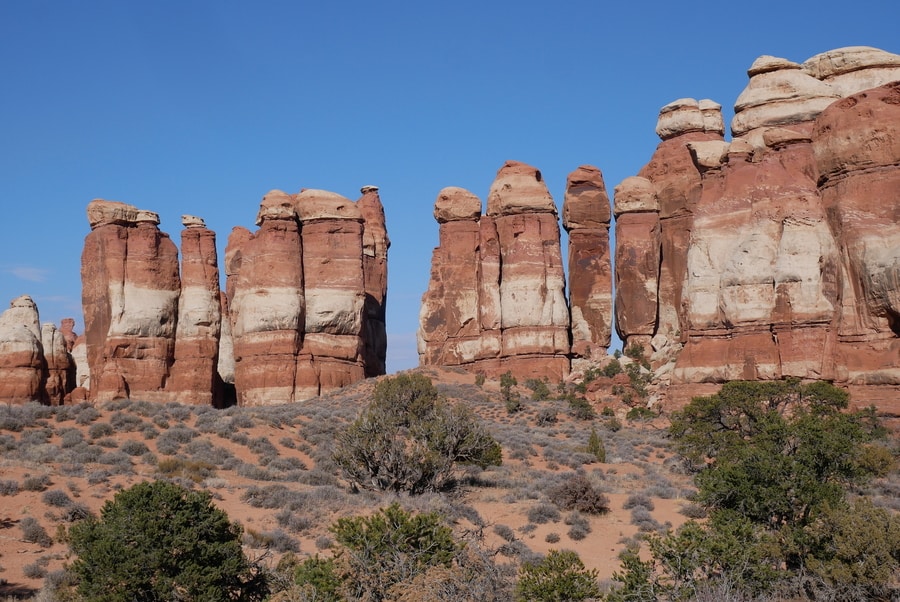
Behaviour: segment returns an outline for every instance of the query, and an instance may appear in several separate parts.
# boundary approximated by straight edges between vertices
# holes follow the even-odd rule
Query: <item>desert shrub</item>
[[[23,481],[22,488],[27,491],[44,491],[51,483],[50,475],[42,474],[39,475],[31,476],[26,476]]]
[[[595,428],[592,427],[587,446],[587,450],[589,454],[593,455],[597,462],[606,463],[606,449]]]
[[[609,511],[609,499],[595,487],[583,472],[577,471],[572,473],[558,485],[550,489],[547,493],[550,500],[560,508],[566,510],[576,510],[590,514],[602,514]]]
[[[627,510],[638,507],[642,507],[649,511],[653,511],[655,507],[651,499],[645,494],[639,493],[630,495],[623,504],[623,508]]]
[[[288,508],[284,508],[278,512],[275,516],[277,523],[282,527],[287,529],[292,532],[297,533],[304,531],[313,526],[314,522],[309,517],[297,514]]]
[[[395,503],[370,516],[340,518],[330,529],[341,548],[337,553],[337,571],[342,583],[341,589],[347,598],[377,601],[386,600],[390,587],[410,579],[432,567],[440,566],[449,567],[460,548],[439,515],[434,512],[411,514]]]
[[[0,495],[5,496],[12,496],[16,495],[19,491],[19,485],[18,481],[10,479],[0,480]]]
[[[64,449],[71,448],[83,442],[84,438],[82,433],[79,429],[73,428],[68,428],[60,430],[61,446]]]
[[[100,469],[89,472],[87,476],[87,480],[90,485],[95,485],[108,482],[109,478],[112,476],[112,472],[107,469]]]
[[[45,577],[47,573],[46,567],[49,561],[40,559],[33,563],[22,566],[23,575],[27,578],[32,579],[41,579]]]
[[[626,419],[634,421],[643,420],[650,420],[656,417],[656,412],[645,406],[640,405],[631,408],[626,415]]]
[[[210,477],[215,476],[215,466],[205,462],[192,460],[187,460],[180,458],[163,458],[157,462],[157,472],[170,478],[183,478],[195,483],[199,483]]]
[[[53,542],[51,538],[45,529],[35,518],[29,516],[19,520],[19,525],[22,532],[22,538],[24,541],[37,544],[45,548],[51,546]]]
[[[504,524],[496,524],[493,529],[495,534],[496,534],[504,540],[510,542],[517,540],[515,534],[512,528]]]
[[[470,409],[462,405],[451,405],[439,397],[431,381],[422,375],[401,375],[381,380],[375,387],[372,402],[349,427],[339,433],[333,459],[348,480],[360,487],[380,490],[405,491],[415,494],[447,488],[455,482],[454,470],[457,464],[484,467],[501,464],[501,448]]]
[[[560,535],[555,532],[549,532],[545,537],[545,542],[553,544],[558,543],[561,539]]]
[[[54,489],[43,492],[42,499],[47,505],[55,507],[64,508],[70,506],[73,502],[71,498],[63,491],[58,489]]]
[[[122,452],[130,456],[142,456],[150,451],[146,444],[140,441],[132,440],[127,440],[122,443],[120,448]]]
[[[536,424],[539,426],[545,426],[557,423],[558,421],[556,408],[542,408],[538,413],[536,417]]]
[[[53,433],[52,429],[46,428],[42,428],[40,429],[33,429],[25,431],[20,438],[20,448],[26,447],[39,446],[48,443]]]
[[[19,444],[17,440],[14,436],[6,434],[0,434],[0,452],[13,451],[17,449]]]
[[[475,385],[480,388],[483,387],[484,384],[486,380],[486,377],[484,373],[477,373],[475,376]]]
[[[75,420],[76,423],[83,426],[87,425],[94,421],[100,417],[100,412],[92,406],[88,405],[82,405]]]
[[[584,540],[591,531],[590,520],[575,509],[564,517],[564,524],[570,527],[567,534],[569,538],[575,541]]]
[[[265,437],[256,437],[248,441],[246,445],[251,451],[261,456],[278,456],[278,449]]]
[[[554,522],[560,520],[560,514],[558,508],[551,504],[539,504],[530,508],[527,513],[527,518],[531,523],[540,524],[545,524],[552,521]]]
[[[114,434],[114,431],[111,425],[107,423],[94,423],[88,429],[88,434],[91,439],[99,439],[103,437],[108,437]]]
[[[525,381],[525,387],[532,391],[531,399],[535,401],[541,401],[549,399],[551,395],[551,391],[544,380],[532,378]]]
[[[597,571],[586,569],[578,554],[572,551],[563,551],[551,550],[546,557],[540,560],[523,562],[519,572],[518,582],[516,588],[516,599],[525,602],[544,602],[581,601],[599,597],[600,591],[597,579]]]
[[[619,374],[623,371],[621,363],[619,362],[617,358],[612,358],[601,370],[602,375],[607,378],[612,378]]]
[[[273,550],[278,553],[293,552],[300,552],[300,545],[298,541],[280,529],[276,529],[273,531],[259,532],[254,530],[248,529],[245,533],[242,540],[244,544],[254,548],[261,548]]]
[[[569,410],[571,415],[575,418],[581,420],[591,420],[596,417],[596,413],[590,402],[583,397],[572,395],[568,395]]]
[[[133,414],[120,412],[114,412],[110,418],[110,424],[117,432],[126,432],[138,430],[142,427],[143,421],[140,417]]]
[[[662,526],[651,515],[649,510],[643,506],[635,506],[631,512],[631,524],[636,525],[641,532],[650,532],[659,530]]]
[[[78,593],[90,600],[137,600],[156,601],[171,600],[174,591],[183,599],[228,600],[262,600],[267,593],[263,573],[246,558],[241,548],[241,527],[230,521],[225,513],[213,505],[208,492],[194,492],[164,481],[140,483],[119,493],[104,505],[100,518],[92,518],[73,524],[69,531],[70,548],[77,558],[70,567],[78,579]],[[142,542],[140,546],[133,545],[134,540]]]

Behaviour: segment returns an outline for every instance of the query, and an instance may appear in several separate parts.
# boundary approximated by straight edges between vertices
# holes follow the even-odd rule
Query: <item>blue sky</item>
[[[562,203],[566,175],[581,163],[601,167],[609,190],[645,165],[659,141],[654,132],[658,108],[679,97],[710,98],[722,104],[728,124],[732,105],[747,82],[746,70],[757,56],[769,54],[800,62],[819,52],[850,45],[869,45],[900,54],[900,3],[894,1],[701,3],[480,1],[398,2],[74,1],[0,1],[0,307],[21,293],[34,296],[45,322],[75,316],[81,331],[79,255],[88,229],[85,206],[94,197],[123,201],[161,214],[161,228],[179,242],[182,213],[202,216],[218,236],[220,256],[232,226],[252,227],[259,200],[270,189],[322,188],[356,199],[363,184],[379,185],[391,240],[388,307],[389,372],[416,366],[415,335],[420,297],[427,287],[432,249],[438,242],[432,207],[438,191],[445,186],[464,186],[484,199],[497,170],[509,158],[540,167],[558,205]]]

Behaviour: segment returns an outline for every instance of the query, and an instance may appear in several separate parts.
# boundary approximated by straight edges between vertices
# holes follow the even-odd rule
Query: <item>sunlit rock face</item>
[[[159,216],[123,203],[98,200],[88,205],[88,220],[93,230],[86,238],[82,261],[83,297],[86,330],[83,345],[74,344],[74,355],[82,365],[75,378],[83,396],[95,400],[130,398],[221,406],[232,404],[259,405],[304,400],[384,371],[387,238],[383,209],[375,187],[367,187],[359,204],[329,191],[305,190],[295,195],[274,190],[263,197],[257,216],[257,232],[238,226],[230,234],[224,257],[225,291],[221,290],[215,234],[199,216],[182,215],[181,264],[174,244],[158,229]]]
[[[31,297],[24,295],[10,301],[10,307],[0,315],[0,403],[24,403],[30,401],[42,401],[42,382],[44,370],[44,358],[38,309]]]
[[[205,222],[199,217],[184,215],[181,220],[185,228],[181,234],[181,286],[179,298],[174,359],[167,388],[179,402],[203,405],[220,405],[214,397],[220,389],[218,369],[222,316],[220,302],[220,291],[218,261],[215,233],[206,227]]]
[[[563,225],[568,234],[568,256],[569,298],[571,317],[572,355],[579,358],[598,359],[606,355],[611,336],[612,296],[612,275],[609,238],[609,230],[611,219],[610,203],[600,169],[592,166],[581,166],[568,175],[563,210]]]
[[[823,378],[850,386],[869,386],[870,399],[886,399],[874,387],[897,391],[900,349],[897,307],[900,187],[898,178],[900,127],[900,57],[873,48],[855,47],[825,52],[801,63],[768,56],[758,58],[747,72],[751,80],[736,102],[731,142],[723,141],[713,102],[682,99],[662,108],[656,130],[663,140],[648,166],[616,187],[617,329],[625,342],[650,342],[656,363],[675,360],[674,383],[714,383],[732,379]]]
[[[169,399],[165,391],[174,352],[180,284],[177,248],[167,235],[159,230],[159,215],[122,203],[95,199],[87,208],[91,232],[86,236],[82,259],[82,294],[88,362],[91,374],[91,399],[98,401],[127,398],[165,401]]]
[[[501,168],[489,191],[486,215],[481,215],[481,202],[474,194],[459,188],[444,188],[435,203],[435,217],[439,224],[440,242],[433,255],[431,280],[422,301],[419,335],[420,362],[424,365],[463,365],[486,374],[499,375],[509,370],[517,375],[558,380],[569,372],[569,320],[556,207],[539,170],[522,163],[510,161]]]
[[[384,372],[386,348],[385,318],[388,241],[383,209],[375,187],[366,187],[359,203],[324,190],[304,190],[295,195],[273,190],[263,198],[257,218],[257,233],[235,228],[226,247],[227,301],[233,344],[233,363],[227,353],[219,371],[225,383],[232,377],[240,405],[262,405],[304,400]]]

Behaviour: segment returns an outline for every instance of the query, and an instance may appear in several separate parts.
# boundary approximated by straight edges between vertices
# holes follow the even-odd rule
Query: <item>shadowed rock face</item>
[[[423,299],[420,317],[419,342],[420,363],[427,365],[462,365],[495,376],[509,370],[517,375],[558,380],[569,372],[569,321],[556,208],[539,171],[531,166],[516,162],[507,162],[499,171],[489,193],[487,216],[481,216],[481,202],[474,194],[459,188],[445,188],[439,194],[435,206],[435,217],[439,224],[440,243],[433,253],[431,281]]]

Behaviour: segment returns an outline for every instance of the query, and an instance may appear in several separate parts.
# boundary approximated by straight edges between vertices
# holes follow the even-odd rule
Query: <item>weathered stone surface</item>
[[[605,356],[611,337],[612,297],[612,273],[610,260],[609,227],[611,219],[610,203],[600,169],[592,166],[581,166],[568,175],[567,185],[563,208],[563,225],[569,236],[568,269],[570,286],[569,295],[571,318],[572,354],[576,357],[598,358]]]
[[[840,254],[838,273],[840,323],[836,353],[836,378],[854,384],[900,384],[900,235],[900,81],[858,93],[832,105],[817,119],[813,135],[813,147],[816,163],[821,174],[820,187],[823,205]]]
[[[812,120],[826,107],[839,97],[839,93],[830,85],[804,72],[799,64],[772,57],[759,57],[749,72],[751,78],[748,85],[738,98],[734,107],[735,113],[731,127],[734,136],[748,136],[754,130],[767,127],[788,125]],[[763,144],[754,138],[754,144],[758,146]]]
[[[181,251],[182,255],[181,280],[173,364],[171,368],[171,377],[166,388],[178,402],[203,405],[222,405],[213,396],[219,390],[217,366],[222,317],[220,304],[219,275],[215,233],[206,228],[202,219],[183,215],[182,222],[185,227],[181,234]]]
[[[842,48],[815,55],[803,63],[803,70],[813,76],[830,84],[840,96],[846,97],[871,88],[878,87],[886,83],[900,80],[900,56],[871,47],[858,46]]]
[[[361,380],[365,375],[362,356],[363,312],[365,296],[365,285],[363,269],[363,217],[357,205],[352,201],[334,193],[316,190],[305,190],[295,196],[295,204],[302,226],[303,251],[302,255],[304,292],[306,304],[302,353],[312,357],[311,367],[298,368],[298,387],[307,382],[311,396]]]
[[[74,331],[75,325],[75,318],[62,318],[60,325],[59,330],[66,342],[67,350],[71,352],[78,337]]]
[[[731,379],[822,378],[855,387],[879,385],[898,392],[897,290],[900,238],[896,235],[900,181],[894,177],[900,163],[900,96],[897,71],[900,57],[871,48],[857,47],[826,52],[800,64],[774,57],[760,57],[749,70],[750,82],[736,103],[732,143],[725,142],[713,126],[701,131],[701,103],[683,99],[663,107],[657,129],[663,140],[647,167],[617,187],[617,320],[625,343],[647,336],[657,352],[653,360],[678,359],[670,372],[675,383],[712,383]],[[653,210],[659,206],[659,278],[656,307],[653,302]],[[646,258],[646,276],[627,262]]]
[[[543,179],[540,171],[533,167],[516,161],[507,161],[499,171],[490,189],[487,202],[487,214],[494,217],[536,212],[556,214],[556,207]]]
[[[91,398],[97,400],[131,397],[153,400],[166,400],[165,388],[173,355],[179,288],[177,249],[168,236],[158,229],[158,215],[120,203],[96,200],[88,205],[88,216],[93,228],[86,238],[82,259],[82,295],[85,317],[85,334],[92,381]]]
[[[439,194],[435,206],[435,216],[439,224],[439,244],[433,251],[429,288],[423,299],[420,311],[420,362],[425,365],[465,365],[484,358],[485,354],[481,348],[481,334],[484,328],[479,319],[482,304],[479,249],[481,242],[481,226],[479,222],[481,202],[475,195],[462,188],[444,188]],[[499,344],[486,356],[491,358],[499,353]],[[489,326],[499,332],[499,322]]]
[[[419,343],[420,363],[424,365],[462,365],[481,372],[498,375],[508,370],[520,376],[547,377],[557,381],[569,371],[569,321],[556,208],[539,171],[522,163],[508,161],[499,171],[489,193],[487,215],[480,216],[480,203],[474,195],[457,187],[441,190],[435,205],[435,218],[439,222],[440,243],[433,253],[431,281],[423,299],[420,315]]]
[[[297,382],[298,356],[302,343],[302,329],[305,318],[306,301],[303,292],[302,241],[292,197],[280,191],[272,191],[263,198],[257,220],[260,228],[251,238],[240,243],[240,266],[236,274],[231,301],[232,332],[234,343],[234,380],[239,404],[251,406],[294,401]]]
[[[386,374],[387,338],[386,317],[388,265],[387,261],[390,242],[387,232],[384,209],[376,186],[364,186],[361,190],[362,195],[356,202],[364,221],[363,234],[363,266],[365,298],[364,303],[364,315],[363,352],[366,376],[371,377]]]
[[[51,323],[43,323],[41,331],[41,344],[43,351],[45,366],[42,383],[42,402],[47,405],[62,405],[75,385],[75,364],[69,353],[66,340],[61,332]]]
[[[22,403],[42,400],[42,382],[44,370],[44,360],[38,309],[31,297],[24,295],[10,301],[10,307],[0,315],[0,403]]]

